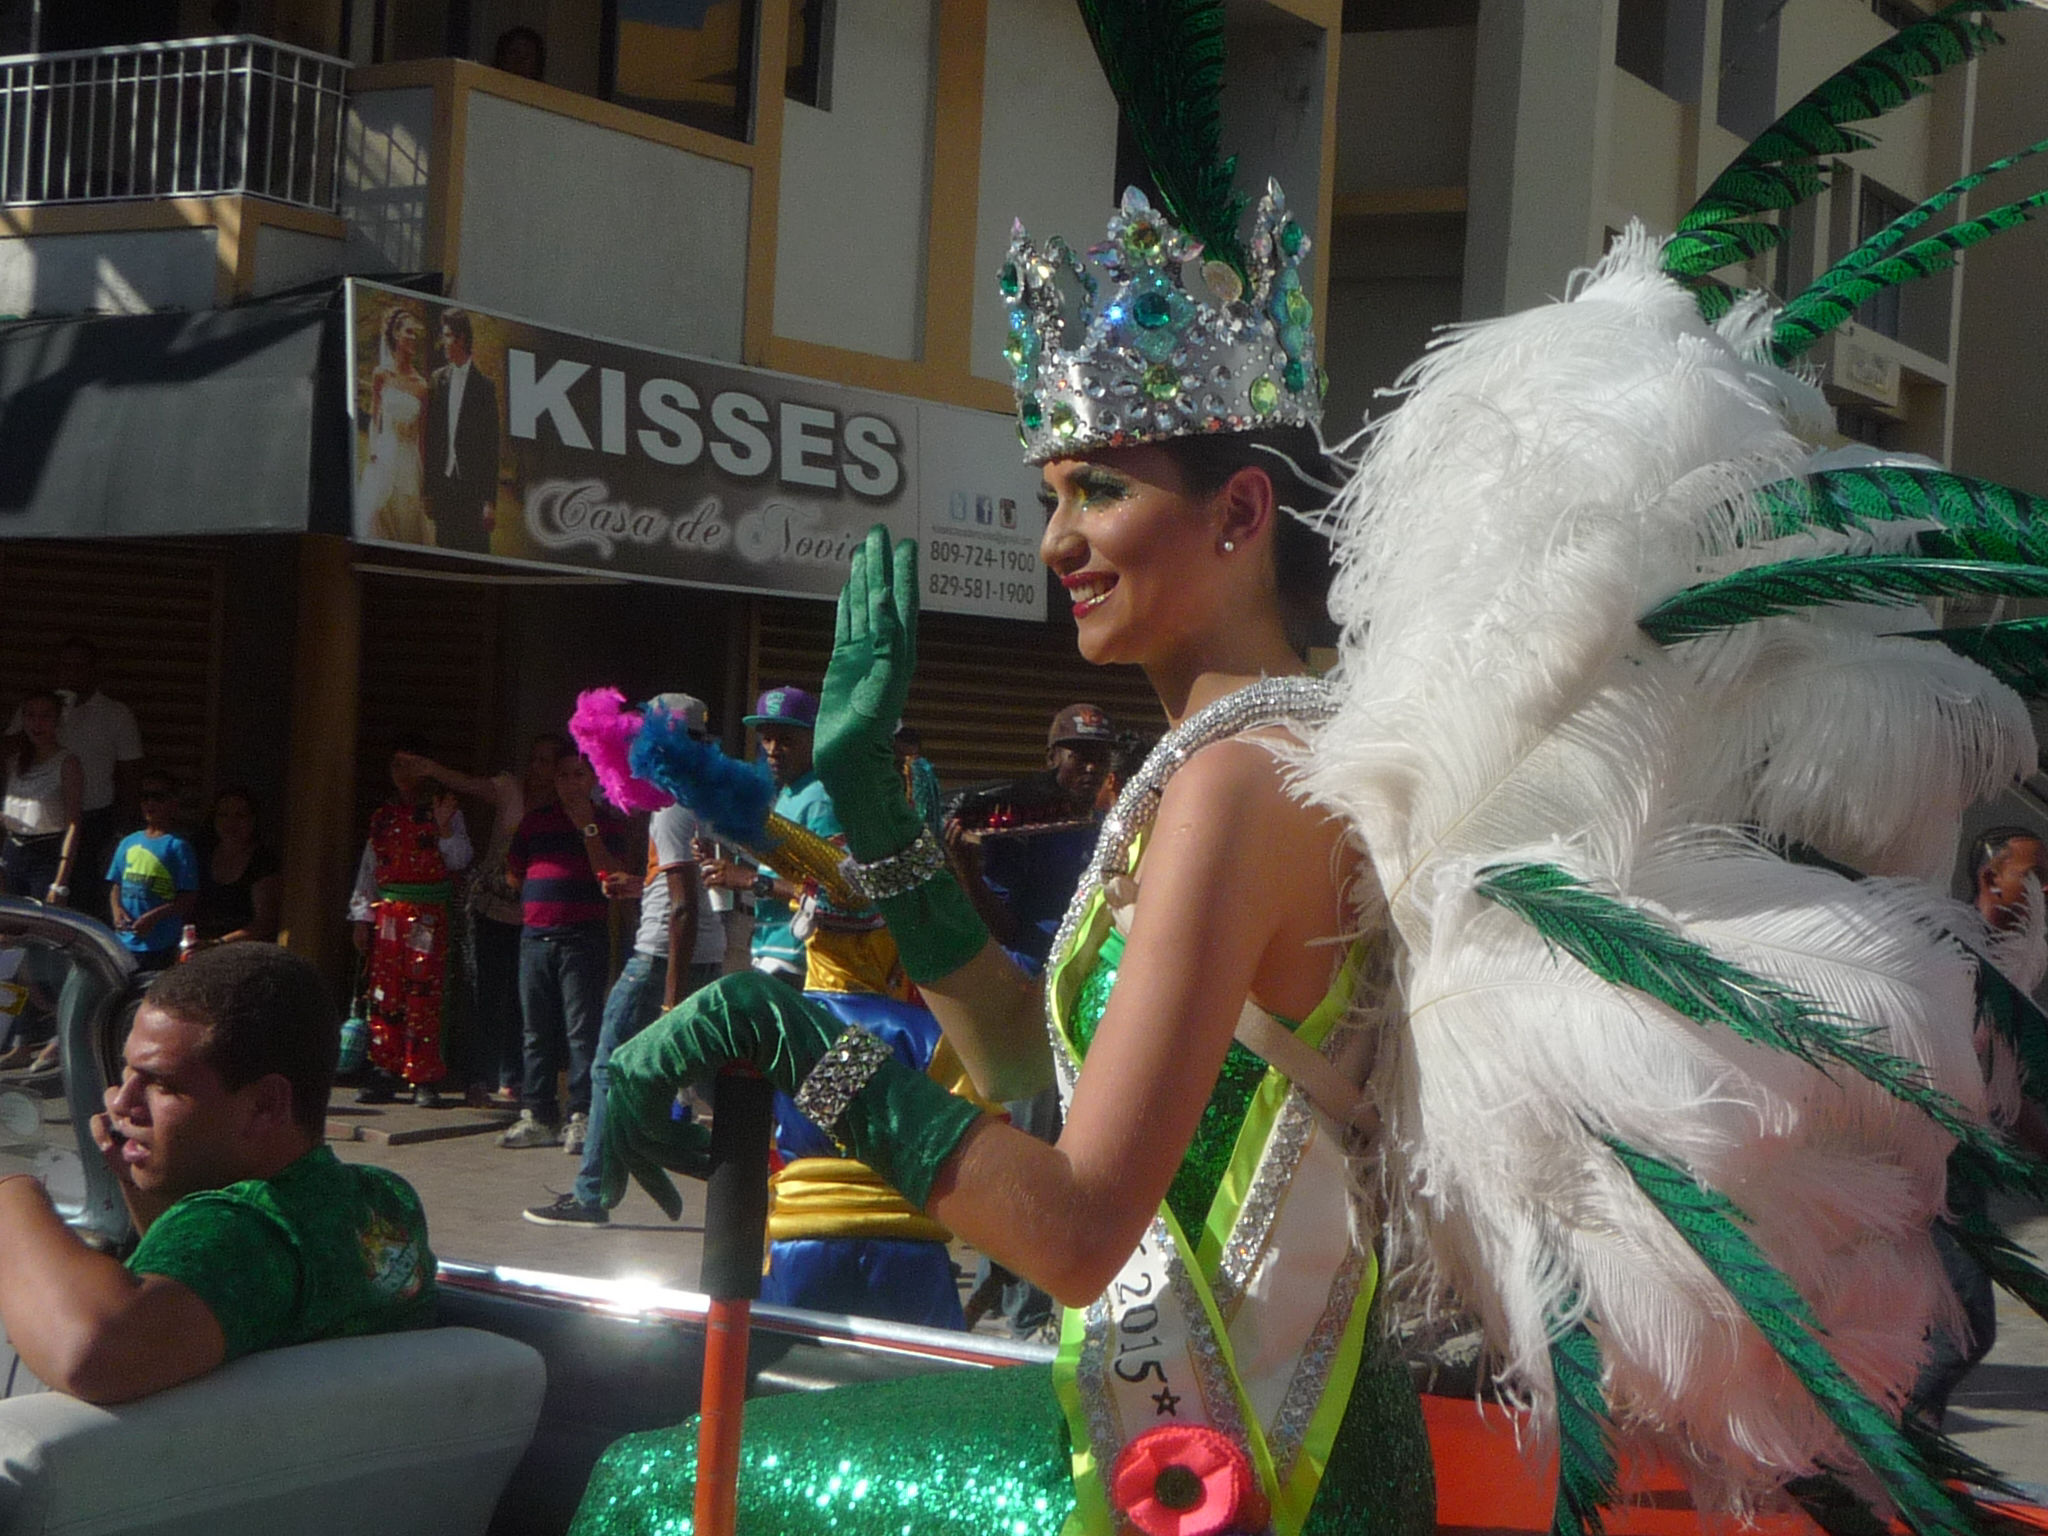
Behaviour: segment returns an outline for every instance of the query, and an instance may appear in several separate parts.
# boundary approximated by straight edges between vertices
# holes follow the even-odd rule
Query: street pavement
[[[702,1250],[703,1185],[678,1179],[685,1206],[683,1220],[671,1224],[643,1191],[633,1186],[606,1228],[546,1228],[522,1220],[523,1208],[546,1203],[572,1183],[577,1162],[559,1149],[508,1150],[497,1147],[494,1134],[445,1135],[451,1130],[482,1125],[489,1131],[505,1119],[460,1109],[425,1111],[406,1105],[356,1112],[341,1092],[330,1128],[399,1137],[396,1145],[374,1140],[335,1141],[336,1152],[346,1160],[375,1162],[407,1177],[422,1195],[435,1251],[443,1258],[592,1277],[629,1278],[695,1289]],[[1954,1394],[1946,1428],[1967,1450],[2048,1505],[2048,1325],[2002,1291],[1998,1297],[1999,1335],[1991,1354]],[[1996,1212],[2020,1243],[2048,1257],[2048,1209],[2008,1206]],[[957,1247],[955,1258],[971,1273],[973,1252]],[[409,1141],[406,1136],[439,1132],[446,1139]]]

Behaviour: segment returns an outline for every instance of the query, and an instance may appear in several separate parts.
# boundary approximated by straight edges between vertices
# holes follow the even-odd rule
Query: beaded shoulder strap
[[[1319,726],[1336,714],[1340,697],[1334,684],[1310,675],[1262,679],[1200,709],[1163,737],[1123,787],[1100,832],[1097,844],[1064,914],[1050,952],[1055,958],[1065,956],[1087,920],[1094,899],[1109,883],[1125,875],[1132,842],[1155,817],[1165,789],[1172,776],[1203,747],[1250,730],[1276,725]],[[1076,1068],[1054,1009],[1052,988],[1047,988],[1047,1022],[1064,1092],[1070,1092]]]

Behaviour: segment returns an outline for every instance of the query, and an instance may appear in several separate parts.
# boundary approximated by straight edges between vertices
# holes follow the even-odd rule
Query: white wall
[[[1343,36],[1338,88],[1336,189],[1339,194],[1381,189],[1464,186],[1468,175],[1473,89],[1475,28],[1469,26],[1352,33]]]
[[[358,270],[422,271],[426,263],[426,223],[433,116],[433,92],[427,87],[355,93],[350,100],[342,156],[340,210],[349,227],[349,241]]]
[[[1004,312],[995,280],[1009,246],[1013,218],[1021,219],[1035,241],[1060,233],[1079,251],[1099,242],[1121,188],[1115,187],[1116,106],[1075,7],[1066,0],[989,0],[975,269],[971,367],[981,376],[1008,381],[1011,374],[1000,354],[1005,334]]]
[[[743,338],[749,175],[746,169],[483,93],[469,98],[456,288],[462,300],[588,333],[730,361],[740,359]]]
[[[1613,92],[1606,225],[1620,230],[1631,216],[1642,220],[1653,233],[1670,233],[1692,198],[1685,179],[1687,109],[1671,97],[1616,66],[1610,73],[1610,87]]]
[[[935,0],[837,0],[828,111],[786,101],[779,201],[774,324],[780,336],[895,358],[912,359],[920,354],[927,233],[926,216],[934,90]]]
[[[1894,28],[1873,14],[1864,0],[1791,0],[1779,17],[1779,111],[1787,109],[1814,86],[1865,51],[1894,35]],[[1932,101],[1924,96],[1861,127],[1879,144],[1854,156],[1852,163],[1894,192],[1916,200],[1929,194],[1953,177],[1936,173],[1931,183],[1928,153]],[[1951,70],[1934,82],[1935,92],[1959,91],[1965,86],[1961,70]]]
[[[217,271],[215,230],[209,228],[87,233],[0,240],[0,315],[28,317],[96,313],[123,314],[163,310],[195,310],[213,308]]]
[[[1298,221],[1313,230],[1319,215],[1325,35],[1320,29],[1258,0],[1242,0],[1230,9],[1226,26],[1227,66],[1222,97],[1222,152],[1238,156],[1237,182],[1255,204],[1270,177],[1278,180]]]
[[[268,225],[255,226],[255,249],[251,282],[251,296],[261,297],[316,280],[345,273],[377,271],[375,253],[331,237]]]

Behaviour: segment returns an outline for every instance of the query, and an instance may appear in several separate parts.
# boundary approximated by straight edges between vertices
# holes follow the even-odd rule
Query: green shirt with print
[[[427,1326],[433,1321],[436,1267],[419,1198],[405,1180],[381,1168],[341,1163],[329,1148],[313,1148],[270,1179],[253,1179],[183,1197],[154,1221],[127,1263],[131,1273],[167,1276],[199,1294],[222,1328],[230,1361],[250,1352],[319,1340]]]

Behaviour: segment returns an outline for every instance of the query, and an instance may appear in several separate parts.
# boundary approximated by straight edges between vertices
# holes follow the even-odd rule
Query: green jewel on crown
[[[998,281],[1009,321],[1004,353],[1012,369],[1021,439],[1030,462],[1205,432],[1234,432],[1318,422],[1325,376],[1316,364],[1311,305],[1298,273],[1312,242],[1288,211],[1280,186],[1270,180],[1255,212],[1246,273],[1219,259],[1202,260],[1202,247],[1134,188],[1127,189],[1102,242],[1083,259],[1058,236],[1036,246],[1018,223]]]

